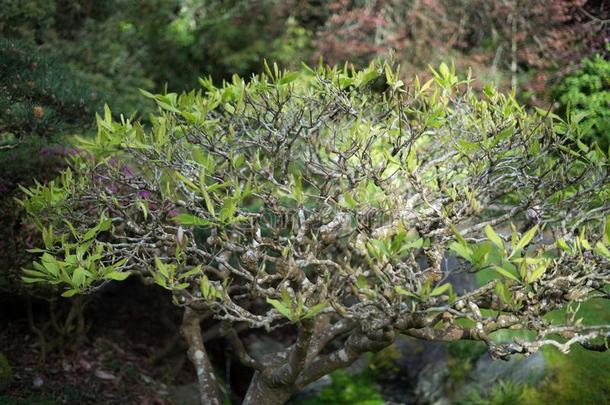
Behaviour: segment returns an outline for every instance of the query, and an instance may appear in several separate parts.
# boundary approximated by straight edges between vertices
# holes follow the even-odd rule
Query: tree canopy
[[[351,364],[364,352],[381,350],[401,334],[427,340],[478,340],[486,343],[492,357],[505,359],[516,353],[532,354],[545,344],[567,352],[574,343],[599,351],[607,347],[610,325],[593,325],[570,316],[562,324],[551,324],[543,315],[595,297],[609,299],[610,261],[610,175],[607,151],[582,143],[578,117],[561,118],[547,111],[527,112],[511,94],[501,94],[489,85],[480,93],[471,88],[472,80],[444,64],[432,72],[432,80],[407,86],[391,63],[375,62],[362,70],[323,67],[283,72],[275,64],[247,82],[238,76],[218,87],[209,80],[201,80],[202,89],[179,95],[142,93],[156,102],[159,110],[150,117],[150,128],[111,113],[109,108],[99,117],[96,139],[80,139],[79,151],[59,180],[25,189],[24,207],[43,235],[44,244],[32,269],[24,270],[24,282],[54,285],[63,296],[88,293],[135,274],[170,291],[175,304],[185,309],[183,328],[198,375],[202,403],[220,403],[218,384],[202,339],[200,321],[213,319],[241,362],[257,371],[243,403],[284,403],[295,391],[328,373]],[[263,357],[253,357],[238,335],[243,327],[284,332],[286,349]],[[452,287],[451,277],[458,272],[478,272],[488,281],[476,289],[461,291]],[[532,331],[529,339],[501,342],[494,340],[493,333],[505,329]],[[460,257],[460,267],[449,270],[445,261],[449,254]]]

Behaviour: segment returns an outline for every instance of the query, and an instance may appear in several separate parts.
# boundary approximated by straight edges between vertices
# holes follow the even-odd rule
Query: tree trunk
[[[288,401],[296,389],[293,385],[275,388],[268,385],[268,384],[258,370],[254,375],[250,384],[242,405],[258,405],[262,404],[269,405],[281,405]]]
[[[213,369],[206,352],[203,342],[200,325],[201,317],[192,309],[186,308],[184,313],[182,329],[183,334],[189,346],[188,355],[196,370],[200,395],[200,400],[202,405],[220,405],[221,403],[218,389]]]

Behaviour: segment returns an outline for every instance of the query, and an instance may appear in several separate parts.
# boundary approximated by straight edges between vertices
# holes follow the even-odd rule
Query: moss
[[[397,363],[397,361],[402,358],[402,353],[397,349],[395,345],[391,345],[372,355],[368,366],[370,370],[376,378],[395,374],[401,370]]]

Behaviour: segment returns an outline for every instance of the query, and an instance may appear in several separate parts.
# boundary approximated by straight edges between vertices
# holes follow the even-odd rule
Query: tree
[[[233,346],[235,358],[255,371],[243,403],[281,404],[300,388],[335,370],[348,366],[363,353],[383,349],[402,334],[425,340],[452,341],[464,339],[483,341],[494,358],[505,359],[516,353],[530,354],[550,344],[567,353],[575,343],[594,350],[607,349],[610,325],[591,325],[571,311],[562,324],[551,324],[543,315],[592,298],[609,299],[610,191],[608,156],[600,149],[582,144],[577,123],[545,112],[529,114],[509,95],[502,95],[489,86],[480,95],[443,63],[430,82],[405,85],[390,64],[378,62],[361,71],[322,67],[282,73],[275,65],[246,83],[238,77],[220,87],[202,79],[203,91],[158,95],[142,92],[160,107],[149,129],[124,119],[115,121],[107,107],[94,140],[81,140],[82,151],[57,181],[27,189],[23,206],[42,232],[44,247],[37,250],[41,258],[24,272],[24,282],[55,286],[65,297],[94,292],[106,283],[137,275],[170,291],[175,304],[185,309],[182,328],[197,374],[202,404],[220,403],[219,384],[206,348],[201,323],[205,322],[207,332],[217,331]],[[286,349],[260,357],[252,356],[243,340],[248,329],[281,337]],[[478,272],[489,281],[470,291],[455,291],[447,279],[455,272]],[[530,340],[497,341],[492,333],[511,329],[532,331]],[[443,259],[451,252],[461,258],[461,268],[448,272]]]

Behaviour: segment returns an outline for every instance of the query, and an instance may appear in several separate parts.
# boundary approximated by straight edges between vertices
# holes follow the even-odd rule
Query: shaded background
[[[32,227],[22,222],[22,213],[13,199],[21,197],[18,185],[51,180],[71,152],[68,136],[93,132],[94,114],[107,103],[115,114],[146,121],[152,106],[137,90],[182,92],[198,87],[198,78],[210,76],[218,84],[235,74],[246,77],[261,70],[264,59],[299,70],[301,62],[365,66],[375,57],[387,57],[391,51],[401,66],[406,84],[416,75],[427,77],[427,66],[452,61],[464,75],[469,68],[480,86],[491,82],[508,92],[513,87],[519,100],[531,107],[550,109],[564,117],[568,111],[585,114],[581,124],[589,142],[596,141],[607,150],[610,138],[610,5],[607,1],[563,0],[254,0],[0,0],[0,403],[188,403],[191,374],[177,330],[179,315],[162,293],[131,280],[86,299],[56,299],[51,292],[21,287],[18,270],[30,262],[26,249],[37,244]],[[333,375],[299,397],[304,403],[401,403],[449,401],[471,403],[575,403],[603,403],[610,399],[610,356],[576,350],[566,357],[549,348],[529,363],[489,366],[481,346],[464,342],[447,345],[402,341],[394,347],[362,361],[353,369]],[[244,371],[225,361],[223,341],[215,339],[215,357],[238,392]],[[593,320],[610,323],[610,309],[592,301],[581,310]],[[273,340],[264,341],[252,350],[273,350]]]

